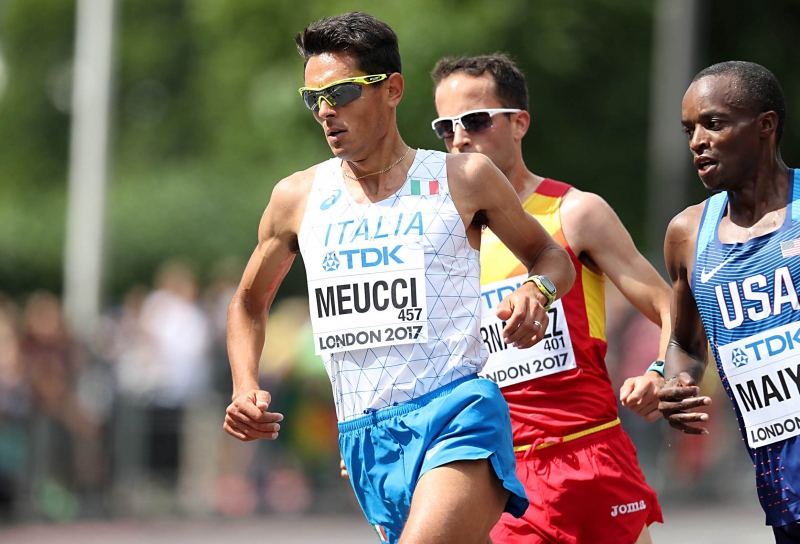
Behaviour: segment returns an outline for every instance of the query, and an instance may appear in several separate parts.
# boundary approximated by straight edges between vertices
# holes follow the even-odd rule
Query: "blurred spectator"
[[[152,381],[152,402],[148,415],[148,466],[152,475],[171,487],[178,484],[182,459],[190,445],[184,438],[184,418],[191,403],[205,394],[208,388],[210,374],[208,352],[210,340],[208,319],[197,303],[198,289],[195,276],[187,266],[176,262],[169,262],[162,266],[156,277],[155,290],[146,297],[142,305],[140,317],[141,329],[150,345],[147,356],[150,360],[147,364],[154,375]]]
[[[24,379],[20,348],[18,308],[0,293],[0,521],[10,520],[14,513],[15,503],[19,498],[27,468],[27,461],[29,450],[28,438],[26,432],[29,407],[27,383]]]
[[[158,386],[159,374],[153,354],[154,348],[153,342],[143,327],[141,320],[141,311],[149,290],[140,284],[131,289],[125,297],[119,315],[117,316],[110,347],[111,355],[115,360],[115,372],[119,393],[124,399],[149,402]]]
[[[77,498],[98,493],[106,473],[100,425],[82,405],[75,391],[87,359],[66,330],[58,299],[50,293],[36,292],[29,298],[24,311],[25,330],[21,346],[21,354],[35,409],[32,437],[33,445],[32,465],[34,501],[37,509],[47,516],[56,519],[70,519],[79,515]]]
[[[221,260],[215,264],[211,272],[212,282],[204,294],[204,307],[210,324],[212,370],[211,376],[213,389],[219,393],[222,398],[229,399],[232,392],[232,385],[230,367],[227,354],[227,319],[228,307],[235,293],[244,265],[236,257],[230,257]]]
[[[204,392],[209,383],[209,369],[208,350],[210,341],[208,320],[197,302],[198,289],[194,273],[187,267],[174,261],[164,265],[158,273],[154,291],[145,299],[141,309],[141,327],[152,343],[152,362],[157,378],[153,392],[153,404],[161,409],[181,411],[192,398]],[[173,416],[164,416],[168,419]]]

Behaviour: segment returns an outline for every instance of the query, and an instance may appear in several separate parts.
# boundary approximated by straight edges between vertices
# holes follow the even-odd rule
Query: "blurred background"
[[[789,114],[781,151],[788,166],[800,164],[800,54],[795,35],[800,23],[800,1],[694,0],[408,0],[401,2],[239,0],[0,0],[0,541],[33,524],[153,519],[258,520],[277,514],[347,519],[358,512],[349,484],[339,479],[335,419],[328,378],[310,343],[302,259],[297,259],[271,312],[261,370],[261,381],[286,419],[278,442],[242,444],[224,434],[221,425],[231,389],[225,346],[226,309],[256,239],[257,224],[277,180],[332,156],[320,130],[296,93],[304,78],[292,36],[312,20],[352,10],[367,11],[391,25],[399,37],[407,90],[397,113],[402,135],[411,146],[443,150],[429,126],[435,116],[429,72],[440,56],[508,52],[528,75],[532,126],[523,146],[531,170],[600,194],[613,206],[643,252],[663,271],[661,245],[668,220],[684,207],[707,197],[693,170],[680,123],[680,100],[693,74],[711,63],[733,59],[759,62],[774,72],[786,92]],[[702,385],[713,398],[711,437],[689,437],[672,432],[662,421],[649,425],[622,411],[623,424],[635,440],[644,472],[664,503],[696,512],[722,505],[762,523],[749,462],[727,400],[714,374]],[[641,373],[656,356],[658,331],[608,286],[609,367],[616,388],[628,376]]]

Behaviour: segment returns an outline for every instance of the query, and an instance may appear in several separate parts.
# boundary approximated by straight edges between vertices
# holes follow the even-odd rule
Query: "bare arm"
[[[529,275],[543,275],[548,277],[557,288],[557,298],[563,296],[571,288],[575,278],[574,267],[567,253],[531,215],[525,212],[513,188],[505,177],[485,156],[478,154],[448,156],[448,173],[451,180],[451,193],[468,231],[471,242],[479,238],[482,224],[487,224],[503,243],[527,268]],[[548,300],[533,283],[526,283],[505,299],[498,307],[498,317],[507,322],[503,335],[507,342],[521,348],[530,347],[541,339],[546,330],[548,319],[543,307]],[[472,246],[479,247],[479,242]]]
[[[233,381],[232,403],[227,407],[224,429],[233,436],[246,442],[260,438],[271,439],[277,438],[280,427],[278,423],[284,418],[281,414],[266,412],[272,399],[269,393],[258,388],[258,365],[264,345],[264,332],[268,313],[280,285],[290,268],[297,250],[297,234],[303,213],[308,186],[308,171],[283,180],[275,188],[259,227],[258,244],[248,263],[239,286],[229,307],[228,318],[228,349]]]
[[[708,421],[707,414],[688,411],[711,403],[711,398],[699,396],[699,385],[705,371],[708,352],[708,340],[691,288],[691,272],[696,236],[702,212],[702,204],[690,208],[678,215],[669,225],[665,241],[665,258],[669,274],[673,284],[672,312],[672,332],[666,355],[665,375],[667,382],[659,393],[660,402],[659,409],[671,426],[689,434],[707,434],[707,429],[692,426],[687,423]]]
[[[636,248],[630,235],[612,208],[598,195],[572,189],[567,194],[561,207],[562,223],[565,237],[573,251],[582,258],[586,257],[618,287],[620,291],[631,304],[661,329],[658,359],[664,359],[670,335],[670,302],[672,291],[658,273]],[[659,372],[651,371],[644,375],[628,378],[620,389],[620,403],[650,421],[654,421],[661,415],[658,411],[658,391],[665,381]],[[643,361],[648,366],[652,361]]]

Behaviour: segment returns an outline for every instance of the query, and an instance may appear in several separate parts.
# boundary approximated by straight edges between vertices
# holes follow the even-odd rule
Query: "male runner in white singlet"
[[[267,411],[272,397],[258,386],[257,367],[264,340],[265,316],[298,251],[302,253],[307,273],[315,347],[330,374],[339,422],[341,451],[359,503],[381,542],[486,544],[490,530],[504,510],[521,517],[529,503],[516,476],[508,409],[495,383],[477,377],[487,356],[480,337],[480,229],[487,224],[526,267],[531,277],[499,304],[497,313],[507,324],[502,333],[506,342],[521,349],[540,341],[549,322],[544,308],[570,289],[576,274],[566,252],[519,203],[510,184],[488,159],[480,155],[451,156],[440,152],[409,149],[396,128],[396,111],[404,87],[396,35],[387,25],[364,13],[349,13],[311,24],[295,37],[305,62],[305,87],[299,91],[321,126],[335,157],[278,182],[259,226],[259,241],[229,309],[228,343],[233,379],[233,400],[226,412],[224,429],[239,440],[276,439],[283,415]]]

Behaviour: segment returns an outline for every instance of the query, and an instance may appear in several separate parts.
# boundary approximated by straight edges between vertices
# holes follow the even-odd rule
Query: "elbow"
[[[671,315],[669,306],[667,306],[666,309],[662,309],[659,313],[661,322],[658,324],[663,330],[666,326],[671,328]]]
[[[234,295],[228,308],[228,323],[237,316],[242,316],[250,320],[258,318],[263,313],[259,306],[250,294],[249,290],[238,289]]]
[[[572,287],[576,280],[576,269],[569,255],[565,249],[559,245],[558,248],[563,254],[562,259],[565,264],[563,268],[563,277],[562,281],[566,284],[563,293],[566,294]]]

